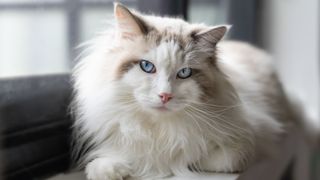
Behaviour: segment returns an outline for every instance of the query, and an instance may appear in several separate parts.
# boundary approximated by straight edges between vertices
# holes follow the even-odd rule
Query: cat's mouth
[[[161,107],[155,107],[153,108],[159,111],[169,111],[169,109],[168,108],[164,106],[159,106]]]
[[[161,113],[165,114],[163,113],[171,113],[179,111],[183,109],[184,107],[183,105],[175,104],[159,104],[157,105],[149,106],[149,109],[153,111],[153,112],[157,112],[161,114]]]

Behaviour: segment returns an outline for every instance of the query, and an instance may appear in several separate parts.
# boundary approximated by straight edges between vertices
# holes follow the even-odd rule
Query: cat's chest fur
[[[121,144],[116,145],[120,150],[127,149],[129,153],[126,153],[134,164],[138,164],[141,168],[141,164],[145,164],[145,169],[147,166],[154,171],[164,171],[171,172],[173,166],[184,166],[187,170],[187,166],[199,162],[204,155],[207,154],[207,150],[212,144],[206,136],[206,132],[199,125],[195,126],[189,117],[180,115],[163,117],[152,117],[144,115],[138,116],[137,115],[133,117],[127,117],[119,122],[119,125],[117,131],[118,136],[122,139]],[[154,120],[146,120],[146,117],[153,119]]]

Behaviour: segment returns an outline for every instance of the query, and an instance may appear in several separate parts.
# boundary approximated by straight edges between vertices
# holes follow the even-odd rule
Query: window
[[[34,75],[39,75],[57,73],[64,73],[69,72],[73,63],[72,62],[76,55],[76,47],[79,43],[91,38],[97,30],[98,30],[108,23],[102,23],[101,20],[107,20],[112,16],[113,6],[113,1],[109,0],[15,0],[0,0],[0,70],[0,77],[10,77]],[[120,1],[131,7],[135,7],[137,0]]]

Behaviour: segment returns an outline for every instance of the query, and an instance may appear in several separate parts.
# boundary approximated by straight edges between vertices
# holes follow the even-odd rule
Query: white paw
[[[127,167],[120,163],[116,162],[110,161],[107,159],[95,159],[86,166],[85,172],[87,176],[87,179],[92,180],[123,180],[129,173],[128,167]]]

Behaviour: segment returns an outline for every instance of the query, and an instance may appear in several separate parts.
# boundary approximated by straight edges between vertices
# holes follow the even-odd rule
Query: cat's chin
[[[161,114],[174,112],[175,111],[165,106],[156,106],[154,107],[149,107],[145,109],[149,112],[150,112],[154,114],[154,113],[158,113]]]
[[[159,106],[161,107],[154,107],[153,109],[157,110],[155,111],[165,112],[172,111],[170,109],[164,106]]]
[[[161,114],[165,114],[167,115],[171,113],[175,113],[180,111],[182,109],[177,108],[173,108],[169,106],[158,106],[154,107],[149,107],[147,108],[149,112]]]
[[[142,108],[145,112],[153,114],[160,114],[158,115],[165,114],[169,114],[175,112],[176,110],[167,106],[160,106],[162,105],[158,106],[156,105],[152,106],[148,105],[149,106],[143,105],[142,104]]]

